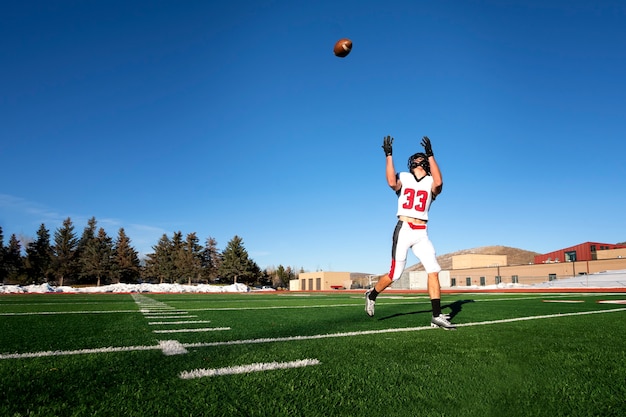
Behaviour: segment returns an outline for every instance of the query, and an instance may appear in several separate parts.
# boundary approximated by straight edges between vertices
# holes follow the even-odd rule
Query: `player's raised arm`
[[[426,136],[424,136],[421,143],[425,150],[426,155],[427,155],[430,167],[431,175],[433,179],[433,183],[432,190],[433,198],[442,192],[443,182],[442,175],[434,156],[430,139]]]
[[[392,144],[394,139],[390,136],[386,136],[383,140],[383,144],[382,147],[385,153],[386,157],[386,178],[389,186],[395,191],[399,190],[401,188],[401,184],[397,176],[393,162],[392,153]]]

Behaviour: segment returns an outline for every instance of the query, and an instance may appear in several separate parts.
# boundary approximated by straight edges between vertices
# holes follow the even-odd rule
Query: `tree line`
[[[15,234],[11,235],[5,247],[3,231],[0,225],[0,283],[25,285],[49,283],[53,285],[103,285],[119,283],[163,283],[196,284],[200,283],[219,284],[243,283],[252,286],[268,286],[288,288],[289,280],[298,278],[293,268],[280,265],[276,268],[260,269],[256,262],[249,257],[241,237],[235,236],[229,241],[224,250],[220,251],[214,238],[208,237],[202,246],[195,232],[185,235],[179,230],[170,237],[164,234],[152,248],[154,252],[141,259],[123,228],[119,228],[116,239],[111,238],[102,227],[98,228],[95,217],[90,218],[81,235],[76,234],[72,220],[68,217],[52,236],[44,223],[40,226],[33,241],[25,244],[25,249]]]

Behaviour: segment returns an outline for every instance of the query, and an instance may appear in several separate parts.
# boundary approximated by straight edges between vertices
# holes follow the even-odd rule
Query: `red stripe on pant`
[[[395,268],[395,259],[392,259],[391,266],[389,274],[390,279],[394,279],[391,277],[393,277]]]

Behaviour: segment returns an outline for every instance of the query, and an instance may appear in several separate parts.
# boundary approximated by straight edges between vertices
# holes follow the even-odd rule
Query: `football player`
[[[424,151],[411,155],[408,160],[408,172],[396,173],[392,155],[392,146],[394,138],[387,136],[383,140],[383,148],[386,158],[386,177],[388,184],[395,192],[398,198],[396,215],[398,219],[393,235],[391,267],[389,272],[379,279],[376,285],[365,293],[366,304],[365,311],[370,316],[374,316],[376,297],[390,285],[401,277],[406,265],[408,250],[411,249],[416,257],[420,260],[428,275],[428,291],[432,307],[431,326],[450,330],[456,327],[449,322],[449,315],[441,313],[441,295],[439,278],[440,266],[437,261],[434,247],[429,239],[427,231],[428,214],[431,204],[442,191],[443,182],[441,173],[433,153],[430,139],[425,135],[421,141]]]

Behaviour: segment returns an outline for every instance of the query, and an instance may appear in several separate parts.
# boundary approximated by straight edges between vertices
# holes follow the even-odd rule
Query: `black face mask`
[[[408,167],[411,172],[417,167],[421,167],[425,170],[427,174],[430,174],[430,167],[427,156],[423,153],[416,153],[409,158],[408,163]]]

